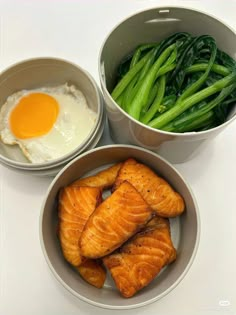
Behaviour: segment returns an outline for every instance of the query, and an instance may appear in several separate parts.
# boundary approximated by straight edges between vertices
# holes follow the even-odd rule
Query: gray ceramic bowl
[[[17,63],[7,69],[0,74],[0,107],[4,104],[8,96],[20,90],[27,89],[32,89],[40,87],[60,85],[65,83],[72,84],[79,88],[85,96],[89,107],[97,113],[97,117],[94,126],[85,140],[81,143],[71,152],[57,159],[43,163],[30,163],[24,156],[18,146],[11,146],[0,142],[0,162],[10,168],[37,175],[55,175],[67,162],[71,160],[80,153],[92,148],[96,146],[102,134],[105,123],[105,113],[103,105],[103,100],[99,89],[95,81],[88,72],[77,65],[63,59],[51,58],[34,58]]]
[[[40,221],[40,239],[43,252],[50,269],[58,281],[68,290],[77,297],[93,305],[105,308],[114,309],[128,309],[143,306],[161,298],[170,292],[183,278],[189,269],[194,260],[198,246],[200,233],[200,227],[199,214],[196,202],[190,188],[181,175],[166,161],[156,154],[145,149],[129,145],[109,145],[94,149],[89,152],[84,153],[69,163],[56,177],[50,185],[41,210]],[[64,260],[56,234],[57,220],[57,199],[60,188],[69,184],[73,181],[82,176],[90,175],[116,162],[125,160],[130,157],[133,157],[151,167],[159,174],[167,180],[184,198],[186,205],[186,212],[181,216],[171,220],[171,230],[173,242],[177,250],[177,259],[173,264],[169,266],[148,286],[132,298],[126,299],[121,297],[110,278],[107,279],[105,285],[102,289],[97,289],[83,281],[70,265]]]
[[[173,163],[180,163],[190,159],[198,153],[207,142],[218,134],[236,118],[234,114],[236,107],[231,114],[227,122],[217,127],[207,131],[199,132],[187,132],[182,134],[162,131],[147,126],[139,122],[131,117],[115,103],[110,94],[114,87],[117,67],[122,59],[140,44],[159,41],[176,32],[184,31],[195,35],[208,34],[212,35],[216,40],[218,47],[228,53],[231,57],[236,58],[236,35],[234,31],[217,19],[205,13],[191,9],[176,7],[159,7],[140,12],[127,18],[117,25],[110,33],[105,40],[102,46],[99,59],[99,72],[101,84],[106,106],[111,136],[116,143],[125,143],[138,145],[157,152],[168,160]]]

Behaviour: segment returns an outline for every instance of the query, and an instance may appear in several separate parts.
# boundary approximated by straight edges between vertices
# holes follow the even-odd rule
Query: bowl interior
[[[102,115],[101,96],[98,88],[95,82],[88,73],[76,65],[75,65],[64,60],[52,58],[41,58],[37,59],[33,59],[21,62],[9,68],[0,75],[0,106],[2,106],[6,100],[8,96],[18,91],[28,89],[28,90],[41,87],[54,86],[66,83],[66,82],[70,85],[72,84],[79,88],[85,96],[89,107],[98,114],[95,125],[87,137],[82,143],[78,144],[78,147],[70,153],[56,160],[43,163],[33,164],[26,159],[17,145],[10,146],[0,142],[0,155],[2,156],[2,160],[17,167],[34,168],[38,168],[63,163],[65,159],[69,159],[71,154],[74,155],[77,151],[79,152],[84,148],[91,137],[93,136],[98,124],[101,120]]]
[[[61,171],[51,184],[42,209],[40,226],[41,242],[45,257],[53,273],[60,283],[72,293],[83,300],[94,305],[106,308],[115,309],[127,309],[141,306],[159,299],[173,289],[180,281],[186,273],[193,261],[197,249],[199,237],[199,222],[197,205],[191,192],[187,184],[177,171],[168,163],[157,155],[146,150],[134,146],[124,145],[110,145],[95,149],[83,154],[74,160]],[[171,265],[164,269],[158,277],[149,285],[132,298],[128,299],[122,298],[115,287],[111,278],[107,278],[104,288],[99,290],[91,286],[82,280],[75,270],[67,263],[63,257],[56,234],[57,224],[57,199],[60,188],[67,185],[79,177],[93,174],[102,169],[114,163],[125,160],[130,157],[132,157],[148,165],[160,175],[163,177],[184,197],[186,205],[186,210],[185,214],[177,218],[171,219],[171,231],[174,244],[177,249],[177,260]]]

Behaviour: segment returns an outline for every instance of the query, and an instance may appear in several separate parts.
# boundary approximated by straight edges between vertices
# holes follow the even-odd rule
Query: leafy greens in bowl
[[[203,131],[217,126],[226,121],[232,104],[236,103],[236,63],[229,55],[217,48],[215,39],[209,35],[194,36],[185,32],[178,32],[156,43],[140,45],[120,62],[117,73],[117,83],[111,94],[113,98],[121,107],[125,111],[135,119],[151,127],[171,132]]]

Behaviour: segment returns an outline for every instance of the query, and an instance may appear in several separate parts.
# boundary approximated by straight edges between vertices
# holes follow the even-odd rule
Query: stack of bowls
[[[53,176],[67,163],[79,154],[96,146],[103,133],[105,119],[105,115],[101,93],[95,81],[90,74],[78,66],[65,60],[53,58],[38,58],[25,61],[15,64],[0,74],[0,105],[2,106],[5,102],[7,97],[20,90],[30,90],[42,87],[61,85],[66,82],[75,86],[83,93],[87,101],[88,107],[97,114],[95,124],[84,141],[77,146],[74,150],[63,156],[54,160],[41,163],[31,163],[26,159],[17,145],[7,145],[0,141],[0,163],[12,169],[29,174],[44,176]]]

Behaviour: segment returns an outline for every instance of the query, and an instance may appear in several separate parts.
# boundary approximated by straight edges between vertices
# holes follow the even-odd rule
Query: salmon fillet
[[[85,178],[82,178],[77,180],[70,185],[74,186],[84,186],[99,187],[102,189],[106,189],[111,187],[114,183],[119,170],[122,164],[123,163],[120,163],[113,165],[110,167],[97,173],[97,174],[93,176],[89,176]]]
[[[61,189],[59,196],[59,204],[58,215],[59,219],[58,230],[58,235],[60,242],[63,254],[65,258],[68,262],[74,266],[78,266],[82,261],[82,257],[79,248],[79,241],[81,234],[88,219],[95,209],[97,205],[101,202],[101,191],[99,188],[89,187],[68,187]]]
[[[99,205],[89,219],[82,233],[80,240],[80,250],[83,256],[90,258],[99,258],[110,253],[114,250],[119,247],[128,239],[145,225],[152,217],[152,212],[150,208],[139,193],[137,191],[129,182],[123,182],[118,188],[118,189]]]
[[[159,273],[164,266],[175,260],[176,256],[176,251],[171,240],[169,224],[168,219],[160,218],[153,218],[142,231],[138,233],[117,251],[103,258],[103,262],[110,272],[118,289],[122,295],[127,298],[131,297],[137,292],[149,284]]]
[[[104,284],[106,277],[106,270],[103,266],[100,261],[95,260],[87,259],[80,265],[76,267],[77,270],[83,279],[90,284],[98,288],[102,288]]]
[[[120,169],[117,177],[114,184],[113,190],[116,190],[124,181],[128,181],[134,186],[151,208],[155,211],[157,215],[164,217],[174,217],[181,214],[184,210],[185,206],[184,201],[181,195],[173,190],[173,189],[164,179],[160,177],[156,174],[147,166],[141,163],[139,163],[134,159],[130,158],[124,162]]]

